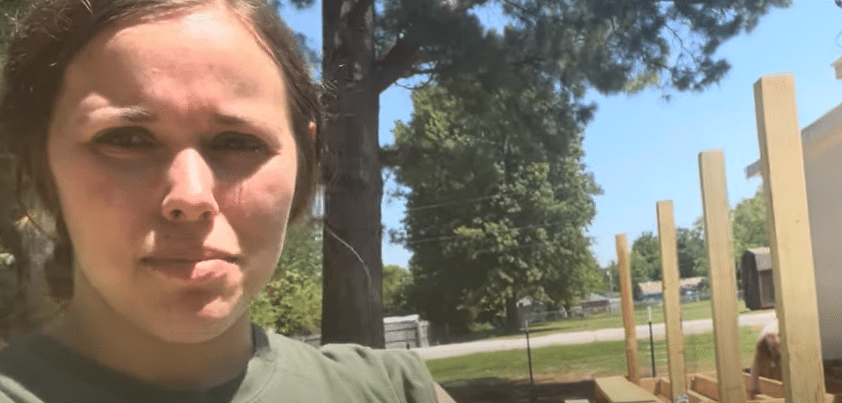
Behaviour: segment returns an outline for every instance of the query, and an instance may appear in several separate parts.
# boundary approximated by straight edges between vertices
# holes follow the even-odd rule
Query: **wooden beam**
[[[644,378],[640,380],[639,386],[653,394],[658,395],[657,390],[659,382],[659,379],[655,378]]]
[[[601,378],[595,380],[595,397],[597,402],[614,403],[660,403],[660,401],[656,396],[652,394],[621,376]]]
[[[678,401],[682,397],[686,398],[686,380],[685,347],[681,324],[680,301],[680,287],[677,257],[677,250],[672,201],[659,201],[656,206],[661,255],[662,275],[662,286],[666,332],[667,352],[671,394],[672,401]]]
[[[691,376],[690,387],[691,390],[708,398],[714,401],[719,401],[719,392],[717,382],[715,378],[715,374],[709,375],[697,374]]]
[[[785,394],[784,388],[782,382],[777,380],[761,377],[759,379],[759,389],[762,395],[766,395],[772,398],[783,398]],[[743,376],[744,384],[747,386],[750,381],[750,375],[744,372]]]
[[[620,282],[621,301],[625,336],[626,355],[628,375],[628,380],[636,384],[640,384],[640,374],[634,313],[634,307],[632,297],[631,276],[628,258],[627,242],[625,234],[618,234],[615,236]]]
[[[757,124],[765,192],[768,204],[769,237],[775,283],[776,307],[782,346],[782,366],[786,400],[790,402],[824,402],[825,390],[818,320],[814,267],[808,215],[802,145],[796,110],[794,77],[790,75],[763,76],[754,86]]]
[[[741,360],[738,327],[735,268],[733,256],[732,232],[730,217],[730,206],[728,202],[723,152],[718,150],[699,153],[699,167],[708,254],[710,266],[710,280],[712,292],[712,304],[715,350],[715,357],[720,401],[726,403],[744,403],[746,398],[745,386],[741,380]]]

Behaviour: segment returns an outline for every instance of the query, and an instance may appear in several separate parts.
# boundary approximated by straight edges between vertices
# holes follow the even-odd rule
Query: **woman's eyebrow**
[[[116,115],[117,119],[128,121],[134,123],[147,123],[157,121],[158,117],[155,113],[145,108],[136,106],[119,109]],[[217,123],[227,125],[248,125],[257,123],[254,120],[239,114],[233,114],[221,112],[214,112],[213,118]]]
[[[214,113],[214,118],[217,123],[225,125],[234,126],[253,125],[251,126],[260,125],[255,121],[254,120],[242,115],[236,114],[224,113],[218,111]]]
[[[134,107],[121,108],[117,115],[119,119],[131,122],[132,123],[148,123],[153,122],[158,120],[158,116],[153,113],[145,108],[136,106]]]

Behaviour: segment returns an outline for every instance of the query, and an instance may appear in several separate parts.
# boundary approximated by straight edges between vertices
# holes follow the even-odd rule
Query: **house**
[[[584,315],[591,315],[601,313],[607,313],[619,311],[619,299],[611,299],[599,294],[591,293],[579,304]]]
[[[662,281],[653,281],[651,282],[641,282],[635,287],[634,294],[638,300],[662,300],[663,298]],[[696,293],[706,286],[707,282],[707,277],[692,277],[692,278],[679,279],[680,295],[686,295],[692,293]]]
[[[824,361],[842,359],[842,323],[839,319],[842,315],[842,305],[839,298],[839,290],[842,290],[842,247],[840,247],[840,230],[842,224],[842,165],[842,103],[801,130],[802,143],[808,210],[813,253],[819,320],[823,357]],[[746,177],[760,176],[760,160],[746,167]],[[842,57],[833,65],[838,73],[842,67]]]
[[[644,282],[638,283],[635,287],[634,291],[634,295],[635,299],[640,300],[662,300],[663,296],[662,283],[659,281],[653,281],[649,282]]]

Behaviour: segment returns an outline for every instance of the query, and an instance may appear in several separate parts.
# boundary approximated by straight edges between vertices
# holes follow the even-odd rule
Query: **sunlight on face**
[[[245,23],[223,8],[209,7],[178,14],[153,22],[115,27],[96,36],[69,64],[48,133],[48,162],[56,182],[61,208],[75,252],[75,304],[99,304],[145,333],[171,342],[199,342],[217,336],[245,314],[248,301],[261,290],[272,274],[281,249],[295,187],[297,156],[283,78],[276,64]]]

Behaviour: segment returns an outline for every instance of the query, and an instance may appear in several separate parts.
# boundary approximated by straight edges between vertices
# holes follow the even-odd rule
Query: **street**
[[[411,349],[420,355],[425,360],[458,356],[484,352],[518,349],[526,349],[526,336],[518,338],[485,340],[417,348]],[[530,337],[530,344],[532,348],[542,347],[551,345],[582,344],[595,342],[624,340],[624,328],[611,328],[589,331],[572,332],[552,334],[534,337]],[[768,311],[759,313],[748,313],[739,316],[738,321],[739,326],[763,326],[774,319],[776,315],[774,311]],[[687,335],[709,333],[713,331],[712,319],[702,319],[682,322],[683,333]],[[636,326],[636,334],[638,339],[645,339],[649,337],[648,323]],[[665,336],[664,323],[659,324],[653,324],[653,334],[656,338]]]

